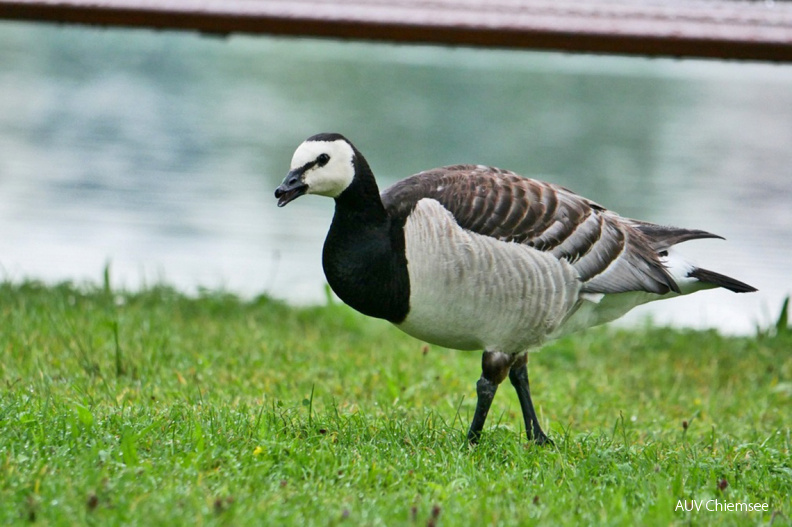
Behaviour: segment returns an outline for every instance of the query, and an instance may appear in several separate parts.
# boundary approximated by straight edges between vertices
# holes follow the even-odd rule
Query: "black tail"
[[[728,289],[736,293],[755,292],[757,289],[736,279],[708,270],[699,268],[695,268],[687,274],[690,277],[697,279],[702,282],[711,284]]]

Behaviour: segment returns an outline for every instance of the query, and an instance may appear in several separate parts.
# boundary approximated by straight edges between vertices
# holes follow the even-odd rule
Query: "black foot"
[[[467,438],[468,442],[472,445],[477,445],[479,442],[481,436],[481,432],[475,432],[475,431],[471,429],[468,431]]]
[[[537,445],[542,446],[548,445],[551,446],[555,446],[555,444],[545,433],[540,430],[539,435],[533,437],[529,434],[528,439],[534,441]]]

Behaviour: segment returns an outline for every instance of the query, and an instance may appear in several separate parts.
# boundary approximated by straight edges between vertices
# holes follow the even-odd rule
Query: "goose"
[[[553,443],[541,428],[531,397],[527,367],[527,352],[563,335],[617,319],[637,305],[719,286],[738,293],[757,291],[751,286],[719,273],[695,266],[676,253],[675,245],[689,240],[721,237],[704,231],[669,227],[623,217],[563,187],[524,177],[509,171],[481,165],[454,165],[425,171],[399,181],[381,192],[366,159],[351,142],[339,133],[321,133],[308,138],[294,152],[289,172],[275,192],[279,208],[308,193],[335,199],[334,215],[323,247],[322,262],[328,284],[341,300],[364,315],[385,319],[407,334],[432,344],[460,350],[483,350],[475,411],[467,436],[469,443],[477,444],[496,391],[507,375],[517,393],[528,439],[540,444]]]

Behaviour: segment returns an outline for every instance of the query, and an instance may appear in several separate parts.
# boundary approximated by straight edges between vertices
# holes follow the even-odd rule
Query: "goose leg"
[[[511,355],[499,352],[485,351],[482,356],[482,374],[476,385],[477,391],[477,403],[474,415],[467,437],[469,442],[473,444],[477,444],[498,386],[507,376],[511,365],[514,359]]]
[[[477,391],[477,403],[473,419],[470,426],[467,436],[469,442],[473,444],[477,444],[495,394],[499,385],[489,380],[482,374],[476,385]]]
[[[553,440],[552,442],[542,430],[534,409],[530,393],[529,380],[527,370],[527,354],[524,354],[512,365],[509,371],[509,378],[517,393],[523,414],[526,431],[529,440],[534,440],[537,444],[542,445],[547,444],[554,445]]]

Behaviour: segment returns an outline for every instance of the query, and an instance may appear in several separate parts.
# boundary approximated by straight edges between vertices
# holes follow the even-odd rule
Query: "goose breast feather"
[[[422,172],[398,182],[382,192],[382,201],[391,216],[406,218],[422,198],[433,198],[450,212],[460,227],[471,232],[503,241],[523,244],[567,262],[575,269],[582,284],[581,293],[606,294],[640,291],[662,294],[679,291],[678,286],[663,264],[660,252],[681,241],[716,236],[704,231],[665,227],[624,218],[561,186],[523,177],[509,171],[478,165],[457,165]]]
[[[410,309],[405,319],[396,326],[419,339],[457,349],[484,349],[514,353],[536,347],[557,331],[578,303],[581,284],[572,266],[546,253],[518,243],[508,243],[461,228],[450,212],[435,199],[425,198],[420,200],[405,221],[404,230],[406,259],[409,271],[410,295]]]

